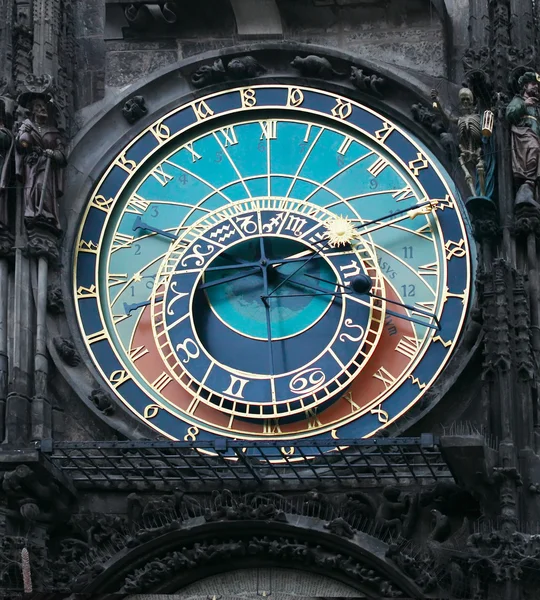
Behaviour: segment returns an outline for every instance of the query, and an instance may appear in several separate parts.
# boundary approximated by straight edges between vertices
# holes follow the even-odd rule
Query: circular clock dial
[[[118,155],[96,188],[81,225],[75,264],[75,286],[78,314],[90,355],[117,396],[151,426],[173,439],[210,439],[218,435],[242,439],[331,436],[336,439],[368,436],[397,419],[427,391],[451,355],[468,310],[473,263],[466,220],[450,183],[427,150],[387,119],[342,97],[311,89],[275,85],[229,90],[182,106],[154,123]]]

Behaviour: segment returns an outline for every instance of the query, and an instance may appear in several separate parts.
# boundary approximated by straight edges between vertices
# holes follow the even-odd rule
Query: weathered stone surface
[[[178,58],[178,53],[176,49],[174,50],[120,51],[112,51],[107,54],[106,75],[106,86],[119,87],[128,85],[137,79],[148,75],[152,72],[167,65],[175,63]]]

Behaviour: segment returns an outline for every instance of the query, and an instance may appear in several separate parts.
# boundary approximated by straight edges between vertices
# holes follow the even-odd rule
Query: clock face
[[[207,440],[220,436],[238,439],[355,438],[369,436],[399,418],[429,389],[452,354],[470,304],[470,286],[473,263],[467,223],[452,186],[438,163],[421,144],[384,117],[345,98],[310,88],[267,85],[227,90],[183,105],[152,124],[121,152],[96,186],[80,227],[75,259],[74,284],[79,322],[91,359],[118,398],[156,430],[172,439]]]

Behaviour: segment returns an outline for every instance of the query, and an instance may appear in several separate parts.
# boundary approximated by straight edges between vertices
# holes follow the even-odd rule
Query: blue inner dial
[[[211,266],[217,270],[205,271],[205,285],[214,283],[214,286],[205,289],[210,307],[214,313],[225,325],[246,337],[263,340],[268,337],[265,306],[261,298],[263,291],[263,278],[261,270],[249,265],[231,269],[231,257],[245,260],[256,265],[262,261],[259,240],[248,240],[229,249],[226,254],[215,259]],[[323,316],[333,302],[333,296],[311,295],[309,289],[294,280],[285,281],[306,259],[301,256],[312,253],[305,245],[290,239],[275,237],[264,238],[268,265],[268,282],[271,290],[276,289],[274,296],[269,302],[272,338],[276,340],[294,336],[310,328]],[[329,292],[336,292],[336,278],[330,265],[321,258],[308,263],[299,276],[306,282],[305,276],[318,277],[318,287]],[[220,285],[219,282],[227,278],[232,280]]]

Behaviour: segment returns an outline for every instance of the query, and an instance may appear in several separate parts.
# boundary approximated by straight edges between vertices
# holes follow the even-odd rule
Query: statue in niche
[[[506,117],[511,126],[512,148],[512,169],[518,188],[515,201],[515,206],[522,204],[530,204],[540,209],[540,205],[537,203],[538,189],[538,183],[540,176],[540,97],[539,86],[540,76],[533,72],[526,72],[519,78],[518,83],[520,94],[516,95],[509,104],[506,111]]]
[[[32,227],[37,224],[48,227],[56,231],[60,231],[57,201],[63,194],[63,169],[67,164],[63,139],[58,129],[54,126],[45,100],[41,97],[34,97],[29,103],[30,117],[24,120],[20,127],[16,136],[16,173],[23,183],[24,195],[24,216],[27,227]]]
[[[0,99],[0,230],[8,227],[8,214],[9,190],[11,179],[13,150],[14,142],[12,133],[7,127],[7,114],[6,105],[4,101]]]
[[[481,115],[475,104],[473,92],[465,87],[459,90],[459,118],[445,113],[446,118],[457,126],[459,156],[458,160],[464,174],[466,182],[472,197],[481,198],[492,200],[495,189],[495,151],[493,135],[494,117],[492,110],[487,110]],[[432,95],[434,106],[440,110],[440,104],[435,90]]]

